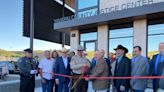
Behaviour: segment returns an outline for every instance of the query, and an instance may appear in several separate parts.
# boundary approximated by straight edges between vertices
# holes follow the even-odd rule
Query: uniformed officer
[[[85,58],[83,54],[84,48],[82,46],[78,46],[77,53],[77,55],[73,56],[70,63],[70,66],[73,72],[74,77],[75,76],[79,76],[84,75],[83,72],[84,74],[84,69],[86,69],[90,67],[90,63],[86,57]],[[85,79],[81,79],[80,82],[78,82],[74,89],[74,92],[87,92],[88,87],[88,83]],[[75,84],[77,80],[73,80],[74,82]]]
[[[35,84],[35,76],[37,73],[38,72],[36,66],[37,65],[35,60],[36,59],[32,58],[32,50],[30,49],[25,49],[24,52],[25,52],[25,56],[20,58],[18,61],[19,66],[20,70],[20,92],[34,92]]]

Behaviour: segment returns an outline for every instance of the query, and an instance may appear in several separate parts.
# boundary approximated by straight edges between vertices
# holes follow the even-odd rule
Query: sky
[[[1,4],[0,2],[0,49],[11,50],[16,51],[14,50],[18,51],[25,50],[23,49],[29,48],[29,44],[30,42],[29,38],[25,37],[23,37],[23,0],[0,0]],[[34,50],[41,50],[56,49],[60,49],[63,47],[59,44],[53,43],[35,39],[34,42]],[[68,46],[67,48],[69,48]]]
[[[23,4],[23,0],[0,0],[1,4],[0,2],[0,49],[11,50],[16,51],[14,50],[18,51],[25,50],[23,49],[29,48],[29,44],[30,42],[29,38],[25,37],[23,37]],[[45,50],[52,49],[50,50],[57,49],[61,49],[62,47],[61,45],[54,43],[38,40],[35,39],[34,42],[34,50]],[[163,36],[161,37],[154,36],[150,37],[149,36],[148,43],[148,51],[156,50],[158,49],[158,45],[162,40],[163,42]],[[164,27],[163,26],[164,24],[160,25],[156,25],[149,28],[153,30],[154,30],[154,32],[163,32]],[[82,6],[88,6],[88,4],[84,2],[83,1]],[[127,45],[128,45],[128,41],[122,41]],[[67,48],[69,48],[68,46]],[[156,40],[157,39],[159,40]]]

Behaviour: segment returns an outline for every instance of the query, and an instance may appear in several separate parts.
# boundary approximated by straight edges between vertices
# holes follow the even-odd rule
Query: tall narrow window
[[[90,32],[88,33],[81,33],[80,36],[80,43],[85,49],[88,55],[87,54],[87,58],[92,59],[94,54],[94,52],[97,48],[97,32]]]
[[[164,42],[164,22],[163,24],[159,24],[149,25],[148,28],[148,57],[151,58],[152,58],[153,55],[158,53],[158,51],[159,43]]]
[[[127,55],[130,59],[132,56],[133,40],[133,28],[120,28],[122,29],[117,29],[109,30],[109,52],[115,53],[114,49],[115,47],[116,49],[117,45],[122,45],[128,49],[129,51],[129,53]]]

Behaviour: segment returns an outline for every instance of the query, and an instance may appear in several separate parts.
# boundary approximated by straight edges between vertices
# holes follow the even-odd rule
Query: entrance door
[[[94,54],[94,52],[95,52],[97,48],[96,49],[97,45],[96,47],[96,41],[85,41],[84,44],[85,49],[88,55],[87,56],[88,60],[89,59],[93,58]]]

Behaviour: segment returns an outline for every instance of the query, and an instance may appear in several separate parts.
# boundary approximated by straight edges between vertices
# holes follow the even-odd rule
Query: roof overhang
[[[83,18],[75,18],[71,20],[60,22],[54,23],[54,30],[61,31],[67,31],[71,29],[75,29],[80,28],[86,27],[85,28],[89,26],[90,27],[92,27],[104,24],[111,24],[111,25],[115,23],[130,21],[141,18],[145,18],[146,16],[146,18],[153,17],[153,14],[159,13],[164,13],[164,2],[160,3],[158,3],[149,5],[141,6],[143,7],[132,8],[128,9],[115,12],[103,14],[101,14],[94,16]],[[160,14],[158,15],[161,16]],[[158,17],[157,15],[156,17]]]
[[[57,43],[62,44],[62,33],[60,32],[54,31],[54,26],[53,28],[54,20],[55,19],[62,17],[62,10],[63,6],[57,2],[53,0],[33,0],[34,2],[34,38],[43,40]],[[30,0],[23,0],[24,5],[23,18],[23,34],[24,36],[29,37],[30,35]],[[75,13],[69,10],[69,9],[65,7],[64,10],[65,17],[66,16],[70,16],[74,14]],[[66,34],[66,38],[67,40],[65,41],[68,46],[70,43],[69,37],[70,38],[69,34]]]

